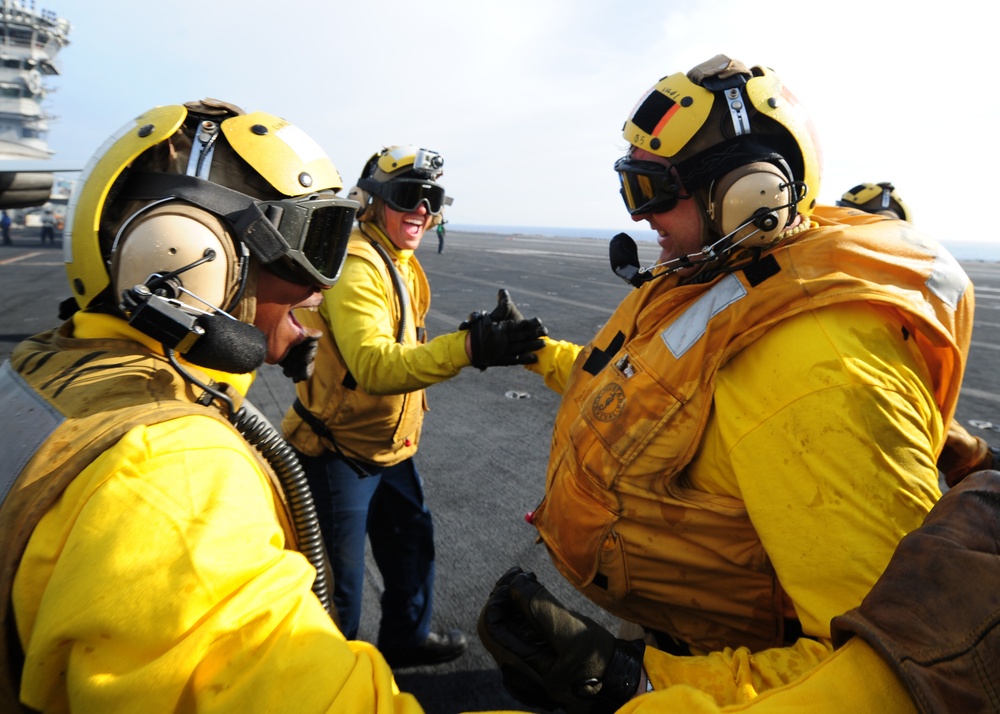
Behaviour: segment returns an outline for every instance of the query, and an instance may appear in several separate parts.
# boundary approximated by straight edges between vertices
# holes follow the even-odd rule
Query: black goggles
[[[191,176],[153,172],[136,172],[131,175],[122,197],[150,200],[173,198],[184,200],[225,219],[237,237],[265,267],[283,279],[305,285],[332,286],[339,276],[356,213],[360,206],[356,201],[333,197],[331,193],[276,200],[259,200],[235,190]]]
[[[615,162],[614,169],[619,175],[621,187],[620,192],[630,215],[667,212],[675,208],[680,200],[692,198],[683,192],[673,168],[656,162],[636,160],[626,155]]]
[[[342,268],[352,227],[359,204],[351,200],[336,198],[313,198],[257,202],[260,210],[288,245],[288,249],[276,260],[266,264],[266,268],[284,279],[301,284],[316,284],[327,286],[334,284]]]
[[[392,209],[402,212],[413,212],[417,210],[421,203],[426,203],[428,212],[432,215],[439,215],[447,201],[444,188],[439,184],[426,180],[401,178],[385,182],[378,182],[370,179],[359,182],[360,187],[367,190],[383,199]]]

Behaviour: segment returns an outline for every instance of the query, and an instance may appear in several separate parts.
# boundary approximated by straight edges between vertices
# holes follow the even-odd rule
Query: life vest
[[[974,298],[967,276],[946,251],[905,224],[832,212],[817,217],[817,224],[741,270],[720,275],[705,285],[678,285],[675,278],[657,279],[630,294],[575,363],[556,420],[544,499],[534,513],[534,524],[561,574],[597,604],[624,619],[655,628],[705,651],[745,645],[755,650],[784,645],[786,618],[795,614],[776,577],[746,511],[685,487],[681,474],[696,452],[711,412],[717,369],[783,319],[825,306],[854,301],[874,302],[894,311],[918,346],[930,373],[935,400],[946,422],[954,413],[971,337]]]
[[[296,316],[303,326],[320,330],[323,334],[318,343],[313,377],[296,385],[297,398],[306,409],[334,435],[336,444],[321,436],[291,408],[282,421],[282,429],[288,441],[304,454],[317,457],[326,450],[341,451],[349,457],[369,464],[391,466],[413,456],[417,451],[426,404],[425,390],[389,395],[375,395],[364,392],[351,374],[331,333],[322,311],[296,311]],[[378,270],[385,302],[391,313],[393,332],[397,332],[405,314],[406,321],[401,339],[403,346],[413,347],[426,341],[424,321],[430,303],[430,287],[423,270],[414,256],[409,257],[408,266],[412,280],[401,295],[394,286],[393,267],[381,256],[368,237],[355,228],[348,246],[348,254],[365,260]],[[365,223],[365,233],[383,243],[387,240],[377,228]],[[336,310],[336,305],[329,305],[327,309]]]
[[[191,385],[163,358],[132,341],[73,339],[71,321],[61,327],[36,336],[18,345],[7,362],[0,366],[0,433],[5,434],[5,451],[0,466],[0,541],[4,546],[0,559],[0,678],[0,711],[18,711],[21,652],[11,604],[13,581],[29,539],[42,516],[52,507],[70,483],[90,464],[136,426],[156,424],[183,416],[200,415],[215,419],[236,431],[215,405],[201,405]],[[288,549],[298,549],[297,537],[283,489],[270,465],[255,448],[247,447],[272,485],[279,520]],[[225,391],[239,409],[243,397],[229,387]],[[213,380],[193,367],[188,369],[206,384]]]

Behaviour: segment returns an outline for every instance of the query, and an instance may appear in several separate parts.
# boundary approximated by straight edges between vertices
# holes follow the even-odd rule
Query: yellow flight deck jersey
[[[780,685],[757,694],[770,680],[754,666],[755,658],[744,648],[716,653],[713,667],[707,668],[703,658],[674,658],[647,647],[644,665],[654,686],[654,691],[634,698],[618,710],[618,714],[661,714],[668,711],[689,714],[730,714],[741,712],[752,714],[840,714],[859,712],[886,714],[914,714],[918,711],[905,687],[887,663],[863,640],[853,639],[787,685]],[[672,686],[668,674],[682,660],[690,660],[691,667],[702,672],[695,683]]]
[[[733,704],[793,680],[830,654],[829,620],[858,605],[883,570],[902,535],[917,527],[940,495],[935,460],[955,408],[971,335],[973,299],[967,276],[944,250],[905,223],[834,210],[745,270],[724,274],[703,285],[678,285],[676,278],[657,279],[630,294],[590,345],[579,352],[564,384],[559,384],[576,350],[566,343],[549,343],[532,369],[565,394],[556,421],[545,496],[533,520],[558,569],[582,592],[613,614],[676,637],[704,656],[675,657],[649,650],[645,660],[655,687],[685,682],[712,692],[720,705]],[[795,640],[799,626],[808,639]]]
[[[298,400],[334,434],[336,445],[349,457],[380,466],[391,466],[413,456],[417,450],[426,403],[424,388],[453,377],[471,363],[465,351],[466,331],[457,331],[426,341],[424,322],[430,303],[430,289],[421,266],[411,250],[398,250],[378,227],[365,222],[353,231],[344,265],[337,283],[325,292],[319,311],[298,310],[295,315],[304,326],[321,330],[313,377],[296,385]],[[314,456],[334,447],[304,422],[294,409],[289,409],[281,424],[286,437],[300,452]],[[394,286],[392,272],[372,244],[375,240],[389,255],[406,289],[402,299]]]
[[[40,513],[13,574],[12,609],[24,658],[19,697],[29,708],[49,713],[164,712],[420,712],[412,696],[400,694],[387,664],[371,644],[346,641],[311,590],[316,571],[300,553],[288,549],[283,503],[251,446],[222,418],[194,413],[200,408],[178,393],[190,413],[166,421],[134,426],[103,452],[69,461],[78,472],[48,511]],[[22,342],[0,373],[4,405],[18,404],[22,415],[51,415],[96,412],[122,390],[141,394],[146,383],[151,412],[172,402],[162,397],[185,384],[162,356],[158,345],[113,316],[79,313],[58,332]],[[198,370],[245,393],[253,377]],[[2,527],[31,520],[31,512],[3,509]],[[89,436],[84,435],[60,448],[87,454]],[[34,498],[15,481],[8,500]],[[45,470],[36,460],[27,471]]]

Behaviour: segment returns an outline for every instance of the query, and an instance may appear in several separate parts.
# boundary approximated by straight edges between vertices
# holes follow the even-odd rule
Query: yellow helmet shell
[[[343,186],[340,175],[321,147],[302,130],[283,119],[263,112],[255,112],[229,118],[221,123],[221,129],[231,147],[275,189],[288,196],[296,196],[324,189],[339,191]]]
[[[398,178],[414,176],[426,180],[438,180],[443,173],[443,159],[439,153],[412,145],[388,146],[381,152],[371,158],[369,162],[374,161],[374,165],[368,167],[368,173],[361,178],[367,177],[379,182],[385,182]]]
[[[912,215],[908,207],[898,194],[892,184],[887,182],[877,183],[866,183],[860,184],[845,192],[837,203],[840,206],[858,209],[870,213],[894,217],[912,223]]]
[[[110,256],[103,255],[99,232],[102,217],[112,186],[125,170],[145,151],[171,138],[181,129],[190,113],[186,105],[170,105],[151,109],[128,123],[100,147],[83,170],[67,209],[66,227],[68,232],[64,239],[64,260],[73,296],[80,308],[89,307],[110,285]],[[226,116],[219,120],[219,127],[229,147],[278,193],[291,197],[300,196],[326,190],[338,191],[344,186],[339,173],[319,145],[298,128],[281,118],[262,112]],[[239,179],[237,173],[246,175],[246,167],[236,167],[236,171],[219,173],[224,178],[214,179],[214,170],[209,180],[237,190],[245,190],[242,185],[230,185]]]
[[[662,79],[637,102],[625,123],[623,131],[624,138],[632,145],[663,157],[674,159],[694,138],[705,125],[715,100],[714,93],[690,81],[684,73],[676,73]]]
[[[727,122],[733,125],[727,115],[720,120],[721,112],[727,112],[726,90],[712,91],[694,82],[685,73],[676,73],[663,78],[644,95],[635,106],[624,124],[623,136],[631,145],[669,159],[675,165],[733,137],[723,133]],[[774,138],[773,124],[763,132],[759,131],[759,116],[767,117],[780,127],[795,148],[795,156],[782,156],[794,172],[793,178],[806,184],[809,190],[796,207],[799,212],[807,215],[815,204],[820,189],[821,152],[810,119],[795,97],[784,87],[775,73],[763,67],[753,67],[742,91],[748,106],[750,123],[748,135],[761,139],[765,143]]]
[[[187,114],[187,110],[182,104],[153,108],[137,117],[108,139],[97,151],[83,170],[68,205],[65,225],[68,232],[63,241],[65,265],[73,296],[80,307],[85,309],[110,283],[108,267],[102,255],[98,235],[100,218],[111,186],[129,164],[146,150],[167,139],[177,131]]]

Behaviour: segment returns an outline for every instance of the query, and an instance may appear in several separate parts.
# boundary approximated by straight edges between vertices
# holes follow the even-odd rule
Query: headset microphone
[[[609,254],[611,266],[614,273],[634,287],[638,288],[653,278],[651,273],[640,269],[637,246],[634,240],[627,233],[619,233],[612,238],[609,245]]]
[[[235,374],[244,374],[254,371],[262,365],[267,355],[268,341],[264,333],[252,324],[245,323],[221,313],[199,315],[196,323],[205,331],[187,351],[182,353],[186,360],[198,366]]]
[[[123,305],[128,309],[130,325],[161,343],[167,349],[175,349],[189,362],[200,367],[238,374],[248,373],[260,367],[266,357],[268,345],[266,336],[253,325],[241,322],[223,313],[204,313],[193,315],[179,308],[169,299],[151,292],[147,285],[141,284],[123,293]]]
[[[786,204],[778,207],[760,207],[748,218],[741,222],[731,231],[710,245],[703,247],[699,253],[681,256],[654,265],[644,269],[640,267],[637,246],[634,240],[626,233],[619,233],[612,238],[609,245],[609,257],[613,272],[632,286],[638,288],[655,278],[670,275],[682,269],[694,268],[718,259],[736,248],[748,239],[760,233],[768,233],[778,230],[781,220],[777,212],[792,205]],[[751,225],[755,230],[736,240],[732,240],[738,233]],[[665,270],[654,275],[651,270],[664,266]]]

